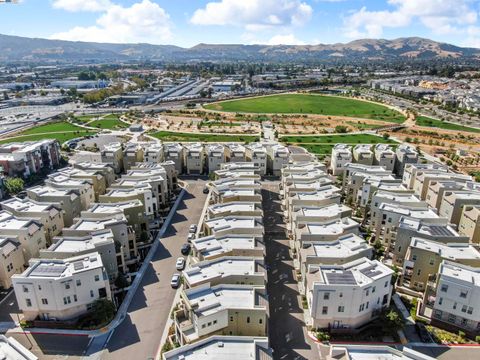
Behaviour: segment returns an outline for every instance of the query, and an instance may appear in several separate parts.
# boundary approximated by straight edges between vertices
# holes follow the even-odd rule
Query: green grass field
[[[164,131],[158,131],[150,135],[164,141],[205,142],[254,142],[260,138],[257,136],[245,135],[241,135],[205,134],[185,133],[181,133]]]
[[[77,132],[58,133],[46,134],[36,134],[21,136],[16,136],[11,138],[5,139],[0,140],[0,144],[15,142],[36,141],[46,139],[57,139],[61,143],[75,138],[87,136],[91,135],[95,135],[95,132],[83,131]]]
[[[57,132],[64,132],[81,131],[85,131],[85,129],[64,121],[62,122],[51,123],[34,127],[21,132],[19,135],[24,135],[44,133]]]
[[[206,109],[231,112],[260,113],[285,113],[315,114],[352,117],[386,121],[387,122],[401,123],[406,120],[403,115],[382,105],[358,100],[334,96],[327,96],[311,94],[287,94],[283,95],[277,95],[226,101],[205,105]]]
[[[385,139],[382,137],[369,134],[347,134],[345,135],[336,135],[314,136],[285,136],[280,138],[280,141],[286,142],[290,144],[334,144],[338,143],[355,144],[372,144],[381,143],[396,144],[396,142],[390,139]]]
[[[105,118],[100,120],[96,120],[87,124],[87,126],[93,127],[101,129],[121,129],[126,128],[130,125],[118,119],[109,119]]]
[[[307,144],[302,144],[304,145],[299,144],[298,146],[300,146],[304,148],[311,153],[318,155],[320,154],[323,155],[327,155],[331,154],[332,149],[334,145],[329,145],[321,144],[323,145]]]
[[[465,126],[434,119],[424,116],[418,116],[416,119],[416,125],[421,126],[439,128],[449,130],[453,130],[469,132],[480,133],[480,129]]]
[[[346,123],[359,129],[364,130],[368,130],[377,129],[383,127],[382,125],[376,125],[364,123],[358,123],[351,121],[347,121]]]

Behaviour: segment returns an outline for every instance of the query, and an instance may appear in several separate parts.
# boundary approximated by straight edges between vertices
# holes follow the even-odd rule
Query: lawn
[[[369,130],[381,128],[384,126],[382,125],[376,125],[365,123],[355,122],[351,121],[347,121],[346,123],[359,129],[364,130]]]
[[[382,137],[369,134],[348,134],[344,135],[306,136],[285,136],[280,138],[281,141],[289,143],[302,144],[333,144],[337,143],[356,144],[372,144],[381,143],[396,144],[396,142],[390,139],[385,139]]]
[[[308,151],[313,154],[330,155],[333,147],[335,145],[321,144],[323,145],[307,144],[301,144],[297,145],[300,146]]]
[[[125,128],[129,126],[128,124],[122,121],[121,121],[117,118],[105,118],[100,120],[96,120],[87,124],[87,126],[94,127],[101,129],[120,129]]]
[[[85,131],[85,129],[81,127],[72,124],[64,121],[61,122],[49,123],[48,124],[36,126],[32,128],[22,131],[19,135],[39,134],[41,133],[62,132],[66,132]]]
[[[259,136],[239,135],[210,134],[186,133],[162,131],[158,131],[150,135],[164,141],[180,141],[191,142],[253,142],[259,139]]]
[[[449,130],[455,130],[460,131],[480,133],[480,129],[447,122],[430,118],[425,116],[418,116],[416,119],[416,125],[421,126],[439,128]]]
[[[61,143],[75,138],[87,136],[96,134],[95,132],[85,131],[81,131],[77,132],[58,133],[44,134],[35,134],[23,136],[16,136],[11,138],[5,139],[0,140],[0,144],[15,142],[36,141],[46,139],[57,139]]]
[[[402,123],[405,119],[403,115],[382,105],[353,99],[335,96],[328,96],[312,94],[287,94],[283,95],[277,95],[226,101],[204,105],[206,109],[233,112],[258,113],[281,113],[290,114],[294,113],[307,114],[316,114],[362,118],[398,123]]]

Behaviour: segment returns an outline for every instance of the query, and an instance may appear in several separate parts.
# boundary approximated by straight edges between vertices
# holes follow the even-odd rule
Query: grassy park
[[[406,119],[403,115],[382,105],[364,101],[342,97],[311,94],[285,94],[225,101],[205,105],[205,109],[230,112],[256,113],[297,114],[314,114],[351,117],[385,121],[388,122],[401,123]]]
[[[452,130],[469,132],[480,133],[480,128],[474,128],[457,124],[446,122],[440,120],[434,119],[424,116],[417,116],[416,121],[416,125],[421,126],[439,128],[448,130]]]
[[[280,141],[285,142],[291,144],[334,144],[338,143],[355,144],[372,144],[381,143],[396,144],[396,142],[390,139],[386,139],[382,137],[369,134],[347,134],[345,135],[333,135],[311,136],[285,136],[280,138]]]
[[[239,135],[210,134],[188,133],[175,132],[163,131],[158,131],[150,135],[163,141],[182,142],[248,142],[253,142],[259,139],[259,136]]]

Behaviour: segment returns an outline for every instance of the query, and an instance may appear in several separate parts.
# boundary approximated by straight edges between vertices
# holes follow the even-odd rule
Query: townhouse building
[[[184,150],[183,146],[177,143],[171,143],[169,144],[165,144],[163,145],[164,155],[164,160],[167,161],[171,161],[174,163],[177,174],[181,174],[183,173],[184,165]]]
[[[287,229],[289,234],[293,234],[296,228],[298,228],[300,224],[307,223],[322,222],[329,221],[342,218],[350,217],[352,214],[352,209],[346,205],[340,204],[335,203],[319,207],[315,206],[303,206],[294,208],[292,215],[292,221],[287,224]]]
[[[144,158],[144,150],[141,145],[137,143],[132,143],[130,142],[125,145],[124,144],[123,155],[123,167],[124,171],[130,170],[131,167],[136,165],[136,163],[143,162]]]
[[[352,152],[352,147],[348,145],[344,144],[335,144],[332,150],[331,155],[330,169],[333,175],[337,176],[343,173],[345,165],[350,163],[353,161]]]
[[[199,143],[195,143],[191,144],[184,144],[184,158],[185,174],[190,175],[196,175],[203,174],[207,171],[206,156],[205,150],[203,145]]]
[[[446,218],[427,218],[423,219],[419,218],[413,218],[406,216],[400,219],[396,232],[395,245],[392,250],[393,260],[394,264],[402,267],[409,246],[412,238],[417,237],[441,243],[469,243],[469,237],[460,235],[448,222]]]
[[[480,296],[480,268],[468,266],[451,261],[445,260],[439,265],[438,276],[435,286],[435,295],[431,321],[436,326],[447,328],[449,330],[461,330],[472,336],[480,335],[480,309],[478,299]]]
[[[11,277],[15,274],[23,272],[24,268],[25,261],[21,245],[16,236],[6,237],[8,236],[0,235],[0,286],[4,289],[9,289],[12,285]]]
[[[395,163],[396,157],[395,150],[394,152],[393,148],[388,144],[379,143],[374,146],[373,150],[374,154],[373,161],[373,165],[381,166],[385,168],[386,170],[393,171]]]
[[[480,205],[480,191],[473,192],[469,190],[451,190],[445,192],[438,212],[440,216],[446,217],[450,222],[456,225],[459,225],[463,210],[465,206],[470,205]]]
[[[264,336],[266,336],[266,330],[268,302],[265,287],[260,287],[248,285],[234,285],[224,284],[213,286],[206,284],[181,291],[180,309],[174,312],[175,334],[178,342],[182,345],[197,341],[212,335]]]
[[[45,181],[45,185],[53,188],[71,190],[77,190],[80,197],[81,202],[82,206],[82,210],[88,208],[95,200],[95,196],[93,184],[88,180],[71,178],[61,173],[56,173],[48,176],[48,177]]]
[[[458,230],[460,234],[467,236],[472,243],[480,244],[480,205],[465,205],[463,209],[459,223]]]
[[[34,257],[38,257],[40,249],[44,249],[47,245],[45,233],[40,222],[36,220],[19,218],[5,211],[0,211],[0,237],[14,237],[20,244],[25,263],[26,264],[28,260]]]
[[[21,199],[16,197],[14,197],[2,202],[1,205],[2,209],[5,210],[19,218],[24,219],[34,219],[39,221],[43,226],[43,231],[44,231],[47,244],[50,244],[55,236],[59,235],[64,226],[63,212],[58,203],[53,204],[38,202],[28,198]]]
[[[288,164],[290,152],[288,148],[281,144],[273,144],[267,148],[267,156],[268,160],[267,164],[268,172],[275,176],[281,176],[281,171],[284,165]]]
[[[114,188],[110,189],[103,195],[99,196],[99,203],[120,203],[140,201],[143,205],[143,211],[149,219],[153,218],[158,209],[156,205],[156,200],[153,196],[151,189],[144,186],[140,186],[136,188]]]
[[[30,199],[41,203],[58,204],[62,210],[63,214],[64,225],[69,226],[73,223],[73,219],[79,216],[82,209],[82,204],[80,195],[78,190],[63,189],[53,188],[49,186],[36,186],[27,189],[27,194]]]
[[[372,145],[368,144],[358,144],[353,147],[352,154],[352,158],[355,163],[357,163],[367,165],[373,165],[374,157],[374,155],[372,151]]]
[[[194,343],[188,344],[162,354],[162,360],[193,360],[203,356],[210,358],[227,358],[233,360],[239,360],[243,359],[247,356],[253,360],[273,360],[272,349],[269,348],[267,337],[231,336],[220,336],[216,335],[200,340]]]
[[[213,172],[220,169],[221,165],[226,162],[225,146],[219,144],[210,144],[206,146],[206,150],[205,148],[207,159],[208,172]]]
[[[151,164],[158,164],[163,162],[164,160],[164,148],[162,144],[157,142],[149,142],[144,145],[144,157],[143,161],[146,163]]]
[[[123,163],[124,156],[122,144],[118,142],[113,142],[115,143],[106,144],[101,151],[101,158],[102,162],[111,165],[115,174],[121,174],[124,170],[124,161]]]
[[[405,347],[401,351],[389,346],[375,345],[348,345],[341,344],[337,345],[331,345],[329,354],[326,356],[326,360],[336,360],[334,359],[353,360],[361,359],[368,360],[380,359],[399,360],[434,360],[434,358],[409,348]]]
[[[411,242],[407,251],[403,267],[403,274],[402,279],[404,284],[417,291],[425,291],[430,276],[435,276],[438,272],[439,267],[442,260],[448,260],[471,266],[480,267],[480,251],[470,244],[466,243],[440,243],[420,238],[412,238]]]
[[[426,198],[430,183],[433,181],[442,181],[440,180],[454,181],[458,183],[465,183],[472,180],[471,176],[460,174],[451,173],[447,173],[436,170],[426,170],[424,171],[417,171],[414,178],[413,189],[416,195],[422,200],[426,200]]]
[[[95,198],[95,201],[98,201],[99,196],[104,194],[107,188],[108,184],[107,179],[102,172],[94,170],[86,169],[82,169],[69,167],[58,170],[60,171],[54,175],[59,181],[68,179],[75,180],[81,180],[85,181],[89,183],[93,186],[93,190]],[[87,163],[79,163],[78,165],[86,165]],[[113,171],[110,167],[109,169]],[[88,164],[93,165],[89,163]]]
[[[207,208],[207,213],[206,215],[207,219],[217,218],[221,217],[230,216],[252,216],[259,217],[263,216],[262,204],[258,202],[238,201],[238,202],[219,203],[211,205]]]
[[[393,271],[378,261],[362,258],[343,265],[310,265],[307,274],[307,300],[310,314],[312,318],[314,327],[318,328],[341,329],[355,329],[371,321],[376,317],[381,314],[382,310],[388,307],[390,303],[392,287],[391,282]]]
[[[407,144],[404,143],[399,145],[396,149],[395,154],[396,156],[394,168],[393,172],[399,177],[403,177],[404,169],[407,164],[418,163],[419,159],[419,155],[415,148]]]
[[[455,182],[455,181],[446,180],[440,181],[434,181],[430,181],[425,200],[429,206],[438,210],[439,210],[444,196],[445,192],[452,191],[461,190],[465,188],[465,184]]]
[[[268,156],[266,147],[260,143],[251,143],[246,146],[246,157],[247,161],[253,163],[254,167],[258,169],[258,175],[263,176],[267,175],[268,167]]]
[[[240,216],[228,216],[225,217],[209,219],[205,220],[202,226],[202,231],[205,236],[214,235],[219,237],[223,235],[239,234],[244,235],[252,235],[256,237],[261,237],[264,233],[262,217]]]
[[[15,294],[19,308],[23,312],[24,320],[31,321],[35,319],[65,321],[74,319],[89,312],[94,302],[99,299],[112,299],[107,275],[99,253],[92,253],[87,256],[83,255],[66,259],[32,259],[28,268],[23,273],[14,275],[12,279]]]
[[[103,265],[107,273],[109,279],[112,283],[118,276],[118,268],[115,244],[114,235],[111,229],[101,229],[103,230],[94,231],[85,236],[68,236],[56,237],[53,244],[47,249],[40,250],[40,258],[45,259],[63,259],[96,253],[100,255]]]
[[[246,235],[231,234],[219,236],[211,235],[191,240],[192,246],[193,257],[199,261],[204,261],[211,260],[228,256],[239,256],[260,257],[264,257],[265,253],[265,248],[263,238],[262,236]]]
[[[191,288],[209,283],[212,286],[223,284],[230,284],[264,286],[266,281],[266,272],[263,257],[224,256],[216,259],[203,261],[192,264],[189,268],[183,271],[184,284],[186,288]]]
[[[0,352],[2,353],[6,360],[38,360],[38,357],[25,348],[25,347],[12,337],[7,337],[4,335],[0,335]]]
[[[110,164],[104,163],[95,163],[83,162],[73,164],[73,168],[76,169],[83,170],[85,173],[76,173],[69,175],[72,177],[77,178],[84,178],[88,179],[88,175],[93,183],[96,194],[103,194],[102,189],[107,188],[115,181],[116,175],[113,168]],[[71,168],[62,169],[62,171],[67,169],[70,171]],[[102,175],[104,179],[104,182],[101,177]]]
[[[225,154],[226,162],[230,162],[234,163],[239,162],[245,162],[246,160],[246,149],[244,145],[234,143],[232,144],[227,144],[225,147]]]
[[[432,163],[410,163],[405,165],[405,168],[402,177],[402,181],[405,186],[409,189],[413,189],[416,176],[417,172],[430,171],[436,172],[439,174],[448,174],[448,167],[444,165],[440,164]]]
[[[223,187],[220,189],[215,187],[212,193],[212,202],[216,202],[218,203],[225,204],[233,202],[253,202],[258,203],[262,201],[261,189],[257,187],[258,188],[239,188],[231,189],[227,187]]]

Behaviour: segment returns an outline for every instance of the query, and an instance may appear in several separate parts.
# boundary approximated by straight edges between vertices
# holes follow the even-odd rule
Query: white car
[[[172,276],[171,283],[171,287],[174,288],[178,288],[180,285],[180,278],[181,280],[180,274],[176,273]]]
[[[176,269],[179,270],[183,270],[185,266],[185,259],[183,257],[179,257],[176,262]]]
[[[187,238],[187,241],[190,242],[194,239],[195,239],[195,234],[191,233],[190,233]]]
[[[197,229],[197,225],[196,224],[192,224],[189,229],[189,233],[196,233]]]

